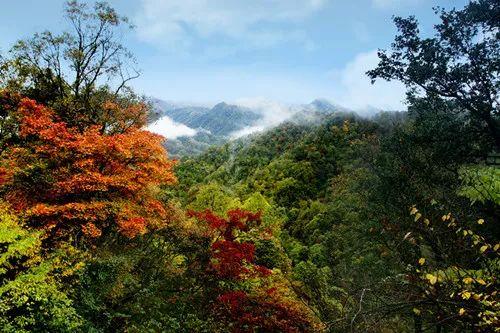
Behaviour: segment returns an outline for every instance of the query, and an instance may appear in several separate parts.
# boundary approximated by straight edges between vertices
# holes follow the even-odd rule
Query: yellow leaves
[[[484,219],[480,219],[476,222],[480,225],[484,224],[485,220],[484,222]]]
[[[471,292],[467,291],[463,291],[461,294],[462,298],[466,300],[468,300],[471,296],[472,295]]]
[[[84,268],[86,264],[82,261],[75,263],[74,265],[67,268],[62,271],[61,274],[63,277],[67,277],[75,275],[75,273],[79,271]]]
[[[350,128],[349,129],[350,125],[350,124],[349,120],[345,120],[343,124],[342,129],[344,133],[348,133]]]
[[[416,222],[422,218],[422,215],[415,206],[412,206],[410,209],[410,215],[415,215],[414,220]],[[430,222],[430,220],[426,218],[423,221],[423,223],[427,226],[429,226]]]
[[[470,277],[467,277],[463,279],[463,282],[466,284],[471,284],[474,280],[474,279]]]
[[[422,218],[422,215],[415,206],[412,206],[410,209],[410,215],[415,215],[414,220],[416,222]],[[431,225],[430,224],[430,220],[427,218],[426,217],[423,221],[423,223],[427,226]]]
[[[417,308],[413,308],[413,311],[417,316],[421,314],[421,311]]]
[[[433,275],[434,274],[427,273],[426,275],[426,279],[428,280],[431,285],[435,285],[438,279],[437,276]]]
[[[497,243],[493,248],[494,251],[497,251],[500,247],[500,243]]]
[[[480,248],[480,252],[483,253],[488,249],[488,245],[484,245]]]
[[[486,285],[486,283],[483,279],[479,278],[475,280],[477,281],[475,282],[477,282],[481,285]]]
[[[460,316],[463,316],[465,314],[466,310],[464,308],[460,308],[459,313]]]
[[[426,259],[424,258],[420,258],[418,261],[418,262],[420,265],[424,265],[426,261]]]

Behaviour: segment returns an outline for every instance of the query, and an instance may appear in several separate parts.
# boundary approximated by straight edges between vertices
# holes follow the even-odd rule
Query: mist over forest
[[[341,4],[323,0],[273,1],[174,1],[158,0],[94,2],[66,1],[56,14],[53,1],[42,5],[23,0],[7,4],[0,16],[0,46],[9,43],[8,49],[0,49],[0,332],[130,332],[230,332],[234,333],[365,332],[500,332],[500,1],[475,0],[433,7],[430,1],[359,0]],[[29,5],[39,11],[35,20],[26,12],[26,25],[10,26]],[[393,10],[392,21],[377,20]],[[381,42],[378,51],[370,50],[372,41]],[[358,11],[360,21],[345,14]],[[42,22],[48,22],[50,30],[39,30]]]

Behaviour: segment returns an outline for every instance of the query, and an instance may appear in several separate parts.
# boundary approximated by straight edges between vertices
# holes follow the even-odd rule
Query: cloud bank
[[[234,132],[229,135],[233,138],[241,137],[252,133],[259,132],[271,127],[276,126],[288,119],[295,113],[290,107],[277,102],[268,100],[264,98],[243,98],[236,101],[235,104],[241,106],[249,108],[253,111],[262,115],[262,119],[258,120],[258,124],[246,127]]]
[[[185,125],[174,121],[166,115],[159,119],[159,120],[147,127],[147,131],[148,130],[154,133],[159,134],[169,139],[175,139],[182,136],[194,136],[197,132],[196,130]]]
[[[294,41],[303,43],[308,47],[312,47],[304,32],[293,25],[309,16],[323,7],[328,0],[233,0],[229,1],[221,0],[185,0],[181,1],[159,0],[142,0],[141,8],[136,18],[139,37],[146,41],[159,45],[184,49],[191,47],[201,40],[213,38],[217,40],[219,45],[234,45],[236,40],[241,46],[265,48],[286,41]],[[292,27],[283,27],[282,23],[291,23]]]
[[[423,0],[372,0],[372,2],[373,6],[382,9],[386,9],[398,7],[406,5],[410,5],[412,6],[416,5]]]

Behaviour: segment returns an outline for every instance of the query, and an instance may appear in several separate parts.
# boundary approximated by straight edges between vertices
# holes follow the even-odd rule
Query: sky
[[[361,109],[369,106],[386,109],[404,109],[404,87],[396,82],[379,82],[372,86],[364,73],[377,65],[376,49],[389,47],[396,33],[391,17],[415,15],[421,23],[421,32],[432,34],[432,25],[438,21],[431,8],[436,5],[447,8],[463,7],[467,0],[157,0],[113,0],[109,3],[121,14],[129,17],[135,25],[135,29],[123,37],[123,42],[136,57],[143,75],[131,84],[139,93],[171,101],[208,105],[223,101],[255,104],[259,101],[290,104],[307,103],[317,98],[324,98],[346,107]],[[57,32],[68,25],[62,15],[64,0],[3,0],[0,15],[0,53],[5,54],[15,41],[46,29]]]

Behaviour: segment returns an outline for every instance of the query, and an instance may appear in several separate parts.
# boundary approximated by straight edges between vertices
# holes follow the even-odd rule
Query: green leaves
[[[458,191],[459,195],[467,197],[473,202],[479,202],[484,203],[488,201],[500,206],[500,168],[495,166],[486,166],[478,165],[476,166],[465,166],[460,169],[460,178],[462,182],[462,186]]]
[[[55,271],[65,268],[61,265],[62,260],[57,257],[45,257],[41,252],[41,243],[40,232],[29,231],[21,227],[17,218],[8,212],[4,205],[0,203],[0,248],[4,250],[0,251],[0,326],[3,332],[26,332],[37,331],[72,332],[80,326],[81,321],[67,295],[63,292]]]

